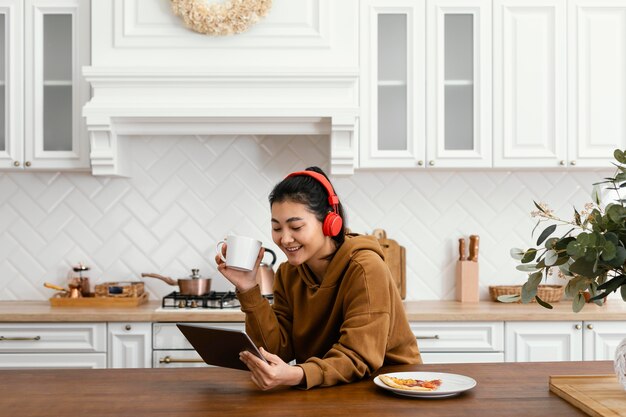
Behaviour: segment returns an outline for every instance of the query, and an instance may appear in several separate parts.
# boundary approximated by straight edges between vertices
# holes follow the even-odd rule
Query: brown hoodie
[[[421,360],[415,337],[410,329],[398,290],[384,261],[382,251],[375,237],[348,235],[330,263],[321,284],[317,284],[310,269],[306,265],[294,266],[287,263],[281,264],[275,276],[273,307],[261,297],[258,287],[237,294],[246,315],[246,330],[254,342],[288,362],[294,359],[304,371],[307,389],[318,385],[327,386],[354,381],[371,374],[383,365],[394,364],[420,364]]]

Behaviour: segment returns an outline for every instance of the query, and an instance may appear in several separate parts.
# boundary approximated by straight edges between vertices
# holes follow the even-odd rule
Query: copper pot
[[[172,286],[179,285],[179,292],[183,295],[201,296],[209,293],[211,286],[211,278],[201,278],[198,269],[192,269],[192,275],[188,278],[175,279],[157,274],[151,273],[142,273],[141,277],[150,277],[159,279]]]

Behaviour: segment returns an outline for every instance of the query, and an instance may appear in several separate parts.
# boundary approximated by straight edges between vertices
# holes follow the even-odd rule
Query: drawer
[[[17,353],[8,353],[4,354],[0,354],[0,369],[82,369],[86,369],[107,368],[107,360],[106,353],[83,353],[79,354],[45,353],[29,353],[25,354]]]
[[[63,352],[67,353],[78,352],[106,352],[106,323],[1,323],[0,328],[0,352],[17,352],[21,353],[36,352]]]
[[[504,352],[469,352],[471,353],[463,352],[426,352],[422,354],[422,359],[424,364],[436,364],[459,363],[500,363],[504,362]]]
[[[176,323],[153,323],[153,349],[189,349],[193,350],[193,348],[184,336],[176,326]],[[212,322],[210,323],[189,323],[236,330],[245,330],[245,324],[241,322]]]
[[[411,322],[410,325],[412,330],[415,335],[421,352],[496,352],[504,350],[504,322]]]
[[[169,368],[192,367],[204,367],[208,366],[201,358],[195,350],[155,350],[153,353],[153,368]]]

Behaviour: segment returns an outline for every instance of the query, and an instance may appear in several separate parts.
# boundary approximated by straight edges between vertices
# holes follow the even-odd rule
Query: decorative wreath
[[[172,9],[175,15],[182,17],[186,26],[194,31],[205,34],[215,36],[221,36],[234,34],[244,32],[261,18],[265,16],[271,7],[272,0],[228,0],[218,3],[210,3],[206,0],[171,0]]]

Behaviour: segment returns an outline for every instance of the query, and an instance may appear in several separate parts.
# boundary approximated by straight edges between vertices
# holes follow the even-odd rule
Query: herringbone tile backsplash
[[[12,172],[0,174],[0,300],[45,300],[54,293],[41,285],[46,281],[63,285],[72,265],[82,262],[91,267],[89,274],[92,284],[105,281],[138,280],[141,272],[153,272],[178,278],[187,276],[192,268],[199,268],[202,275],[214,277],[213,289],[225,290],[234,288],[216,271],[213,261],[216,243],[229,232],[257,237],[272,249],[268,195],[274,184],[290,172],[316,164],[327,170],[329,157],[329,138],[325,136],[228,136],[188,137],[141,137],[132,139],[132,179],[94,177],[88,174]],[[517,271],[509,253],[510,247],[529,247],[533,240],[530,233],[536,222],[530,216],[534,200],[547,202],[561,216],[570,217],[573,205],[579,207],[590,200],[591,184],[612,171],[519,171],[487,170],[443,171],[423,169],[407,171],[360,170],[352,177],[333,178],[338,194],[348,213],[348,226],[355,232],[370,232],[375,228],[385,228],[389,236],[407,247],[407,300],[454,299],[454,275],[458,237],[479,234],[481,239],[480,260],[481,298],[488,299],[488,285],[524,282],[525,275]],[[156,280],[146,279],[151,298],[159,298],[177,288]]]

